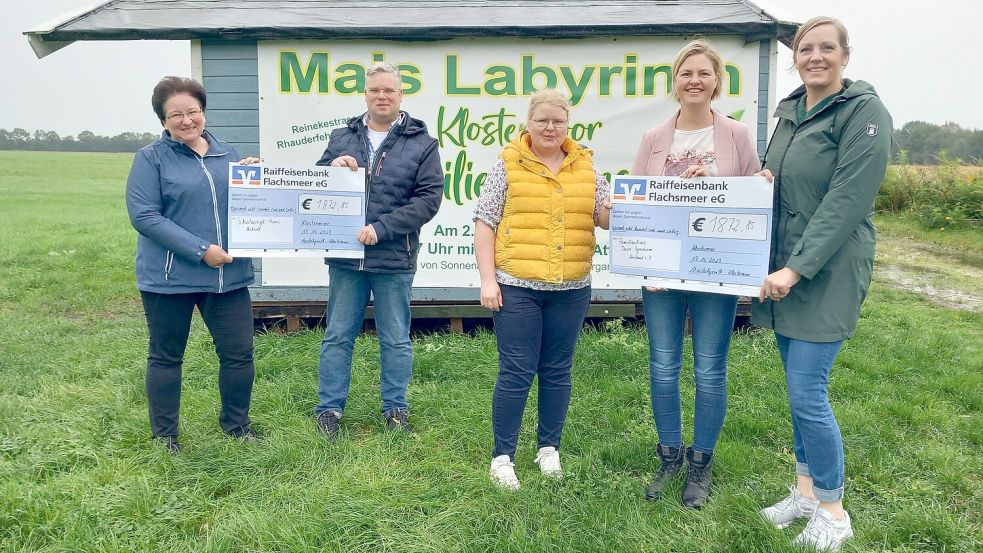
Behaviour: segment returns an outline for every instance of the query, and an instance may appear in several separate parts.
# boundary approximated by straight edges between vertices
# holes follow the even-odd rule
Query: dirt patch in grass
[[[889,286],[920,294],[936,305],[979,313],[983,313],[983,266],[978,255],[948,249],[942,246],[915,241],[908,237],[903,238],[880,234],[878,238],[875,279]]]

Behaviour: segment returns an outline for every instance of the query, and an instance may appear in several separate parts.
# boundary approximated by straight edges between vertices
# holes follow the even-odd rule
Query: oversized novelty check
[[[231,162],[229,174],[229,203],[228,207],[229,235],[228,251],[232,256],[269,257],[313,257],[364,258],[364,247],[357,239],[358,232],[365,224],[365,170],[352,171],[346,167],[305,167],[270,164],[241,165]]]
[[[642,285],[648,286],[736,295],[757,295],[763,280],[767,274],[770,249],[773,186],[764,177],[704,177],[688,178],[652,176],[614,176],[609,238],[610,268],[611,273],[640,277]]]

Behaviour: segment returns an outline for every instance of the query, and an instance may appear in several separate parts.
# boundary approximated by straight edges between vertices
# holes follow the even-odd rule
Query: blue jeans
[[[684,330],[687,308],[691,315],[696,393],[694,410],[693,449],[712,455],[722,427],[727,405],[726,374],[727,360],[736,312],[737,296],[688,291],[670,290],[654,292],[642,289],[643,306],[649,340],[651,401],[660,443],[673,447],[683,446],[679,380],[682,363]]]
[[[842,500],[844,480],[844,456],[841,432],[828,400],[828,384],[830,371],[843,342],[811,342],[790,338],[776,333],[776,339],[785,370],[790,404],[797,474],[812,477],[815,496],[820,502],[835,502]]]
[[[499,354],[499,372],[492,399],[492,421],[494,440],[493,457],[504,455],[514,456],[519,431],[528,394],[535,376],[539,376],[538,401],[539,416],[538,433],[538,447],[554,446],[558,449],[571,394],[571,372],[576,344],[591,300],[591,290],[589,286],[580,289],[559,291],[539,291],[521,287],[500,285],[504,306],[493,314]]]
[[[326,314],[326,328],[320,353],[317,415],[327,411],[334,411],[340,414],[344,409],[350,385],[352,359],[355,340],[361,328],[371,293],[375,312],[375,320],[379,338],[381,364],[380,391],[383,413],[396,409],[408,409],[405,395],[412,373],[412,348],[409,335],[411,318],[410,295],[414,273],[376,273],[351,270],[329,266],[329,290]]]

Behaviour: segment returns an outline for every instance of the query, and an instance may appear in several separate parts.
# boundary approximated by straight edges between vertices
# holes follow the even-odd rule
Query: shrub
[[[978,227],[983,226],[983,174],[978,169],[962,166],[953,160],[943,158],[941,165],[933,167],[902,165],[890,167],[875,201],[875,209],[899,214],[907,212],[927,228],[943,228]]]

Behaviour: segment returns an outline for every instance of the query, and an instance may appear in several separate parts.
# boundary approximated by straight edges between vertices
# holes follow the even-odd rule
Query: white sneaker
[[[793,545],[814,547],[818,551],[826,551],[833,552],[838,551],[843,542],[853,536],[851,521],[848,513],[844,512],[844,520],[839,520],[830,512],[821,508],[817,508],[814,514],[802,532],[792,541]]]
[[[548,446],[539,449],[535,461],[539,465],[542,475],[556,479],[562,478],[562,471],[560,463],[559,453],[554,446]]]
[[[514,470],[514,465],[509,456],[510,455],[501,455],[492,459],[490,467],[490,475],[493,482],[497,485],[507,490],[516,491],[520,489],[520,484]]]
[[[803,495],[797,490],[795,486],[791,486],[789,496],[775,504],[760,511],[761,515],[778,529],[782,529],[788,526],[798,518],[811,518],[819,504],[818,500],[809,498]]]

